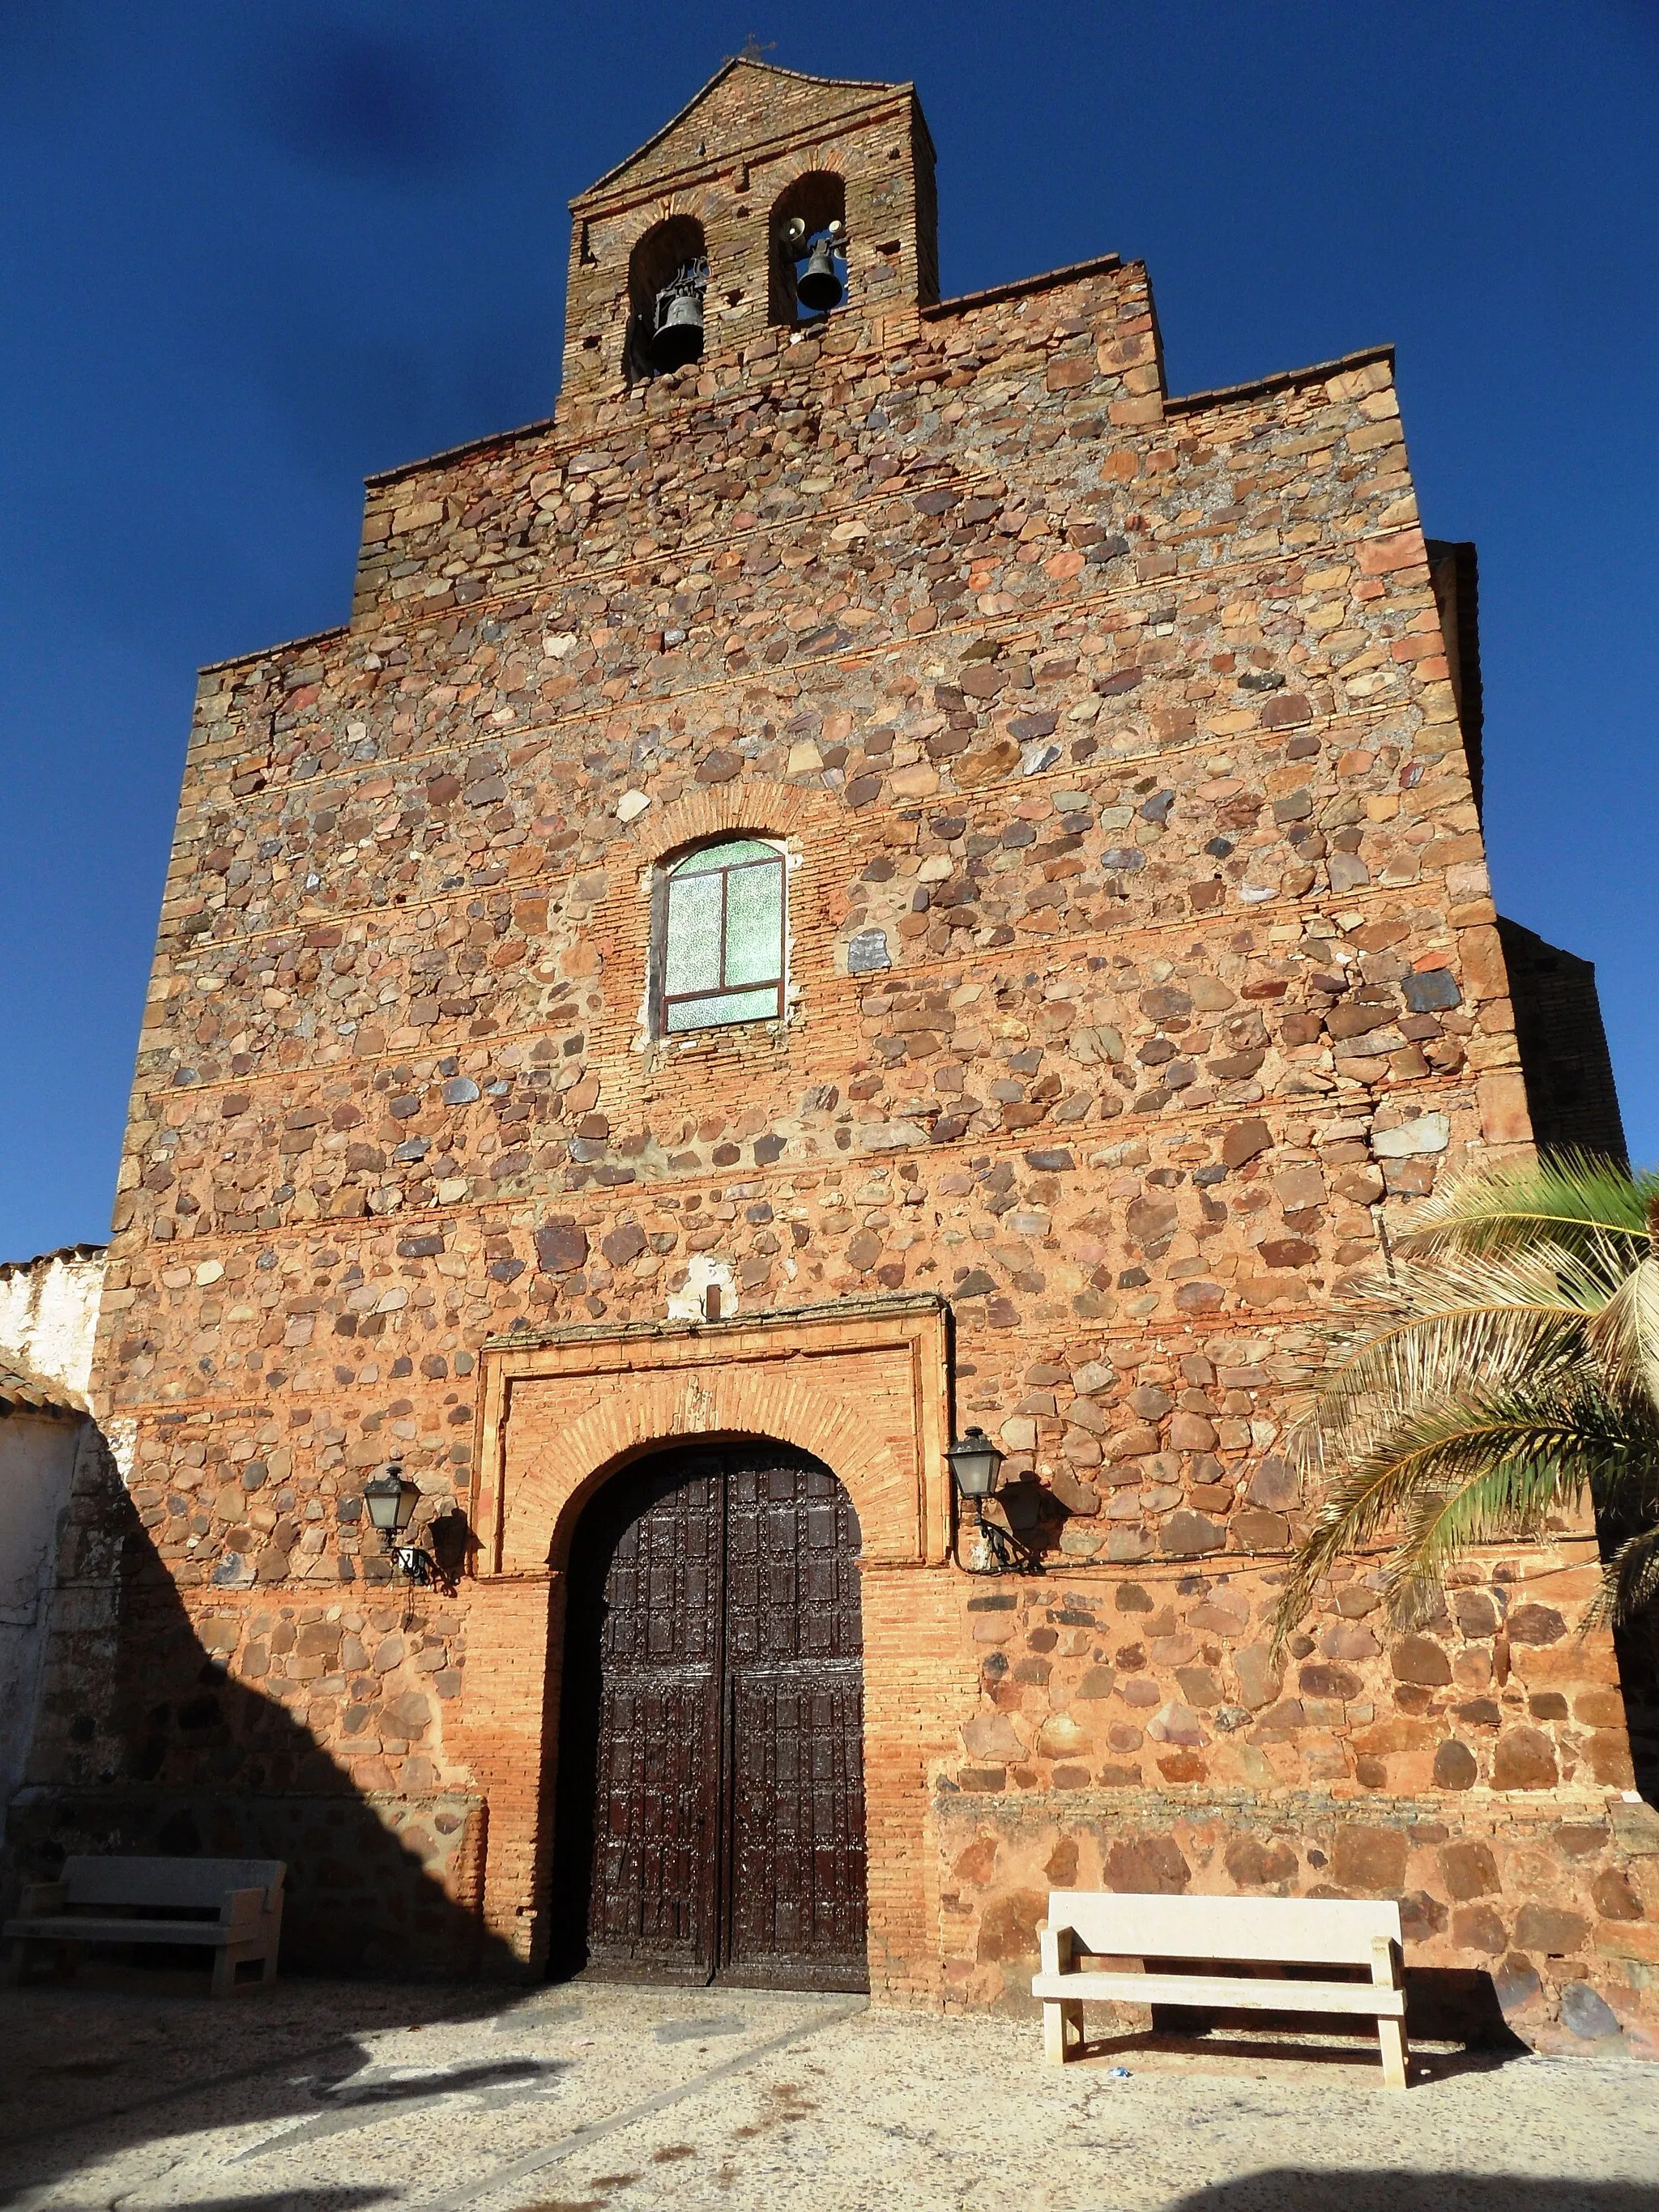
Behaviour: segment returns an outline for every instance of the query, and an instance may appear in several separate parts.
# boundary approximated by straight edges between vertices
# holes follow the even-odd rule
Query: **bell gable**
[[[651,140],[573,201],[562,415],[586,400],[755,344],[770,329],[793,331],[818,313],[855,319],[871,337],[884,341],[939,295],[933,145],[911,85],[817,79],[741,57],[730,62]],[[794,275],[828,234],[836,283],[828,283],[820,251],[816,288],[799,295]],[[830,300],[830,305],[803,313],[802,297]]]

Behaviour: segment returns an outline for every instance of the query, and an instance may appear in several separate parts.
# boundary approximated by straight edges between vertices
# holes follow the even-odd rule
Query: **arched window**
[[[786,907],[785,860],[781,848],[766,840],[743,837],[701,847],[664,868],[659,881],[655,921],[656,1032],[673,1036],[732,1024],[782,1018],[785,1008]]]
[[[630,380],[654,375],[701,357],[703,347],[703,300],[708,276],[703,228],[694,217],[679,215],[653,227],[639,240],[630,254],[629,276],[630,310],[625,370]]]
[[[848,281],[845,181],[829,172],[811,172],[795,179],[775,202],[769,218],[771,264],[768,314],[773,323],[795,325],[818,320],[845,296]]]

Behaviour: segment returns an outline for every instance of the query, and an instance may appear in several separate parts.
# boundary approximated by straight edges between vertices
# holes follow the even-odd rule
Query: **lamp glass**
[[[417,1486],[404,1478],[400,1468],[393,1464],[384,1468],[380,1474],[364,1486],[362,1493],[372,1525],[383,1534],[392,1534],[407,1527],[419,1497]]]
[[[949,1448],[948,1455],[958,1489],[966,1498],[982,1499],[993,1493],[1004,1455],[978,1426],[972,1426]]]

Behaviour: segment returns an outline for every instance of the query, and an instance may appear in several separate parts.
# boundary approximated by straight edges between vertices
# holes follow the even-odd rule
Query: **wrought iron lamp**
[[[990,1559],[990,1565],[974,1571],[986,1572],[1006,1571],[1011,1564],[1005,1532],[995,1523],[984,1520],[984,1501],[995,1492],[1004,1455],[999,1447],[975,1425],[948,1447],[947,1455],[958,1494],[972,1508],[975,1527]]]
[[[984,1502],[998,1492],[1004,1453],[978,1426],[972,1426],[946,1450],[958,1495],[972,1508],[974,1522],[988,1561],[969,1571],[984,1573],[1041,1573],[1042,1561],[1030,1537],[1036,1527],[1035,1492],[1030,1485],[1017,1483],[1001,1495],[1002,1510],[1006,1523],[985,1518]]]
[[[376,1477],[364,1486],[362,1495],[371,1523],[382,1537],[386,1549],[392,1553],[398,1570],[414,1583],[424,1585],[434,1580],[434,1563],[429,1554],[419,1547],[394,1540],[407,1530],[421,1494],[417,1486],[404,1475],[400,1462],[388,1462]]]

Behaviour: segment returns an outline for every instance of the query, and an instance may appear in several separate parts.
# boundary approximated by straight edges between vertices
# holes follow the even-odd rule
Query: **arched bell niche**
[[[701,357],[703,343],[702,302],[708,273],[703,226],[693,216],[678,214],[651,228],[634,246],[629,264],[629,312],[624,372],[630,383],[665,372]]]
[[[843,291],[847,284],[846,189],[844,178],[830,171],[811,171],[797,177],[775,200],[769,220],[768,234],[769,251],[769,320],[787,326],[820,319],[824,310],[801,298],[800,283],[811,246],[837,224],[841,230],[828,244]],[[791,229],[799,222],[799,252],[792,251]]]

